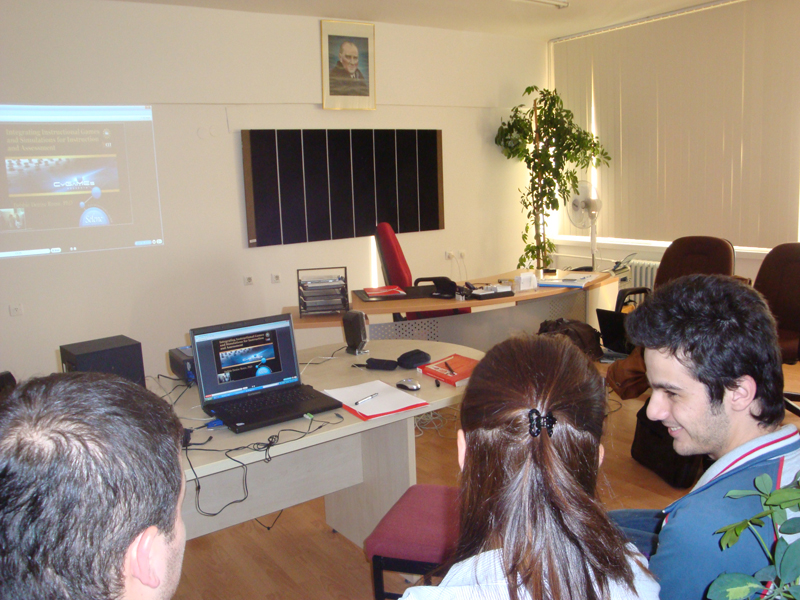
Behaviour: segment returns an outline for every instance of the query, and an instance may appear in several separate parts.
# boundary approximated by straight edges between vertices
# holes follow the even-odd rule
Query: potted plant
[[[530,268],[534,263],[538,270],[549,266],[551,262],[550,254],[555,251],[555,244],[546,236],[545,220],[551,212],[559,209],[559,196],[566,206],[572,193],[578,193],[577,169],[587,169],[591,165],[608,165],[610,157],[593,134],[584,130],[573,122],[573,113],[563,107],[563,102],[556,92],[530,85],[522,95],[538,94],[529,109],[523,103],[513,108],[507,121],[501,121],[495,141],[507,158],[524,161],[530,174],[530,184],[521,191],[521,203],[527,219],[522,238],[525,246],[517,266]],[[533,227],[533,241],[529,240],[531,227]]]
[[[754,479],[755,490],[730,490],[725,497],[740,498],[748,496],[760,496],[762,511],[750,518],[727,526],[715,532],[723,534],[719,543],[723,551],[737,543],[742,535],[748,532],[756,536],[770,563],[752,575],[739,573],[724,573],[718,576],[708,589],[707,596],[710,600],[743,600],[751,598],[767,599],[800,600],[800,538],[789,544],[783,536],[800,533],[800,517],[790,517],[786,511],[800,511],[800,471],[791,485],[773,491],[773,480],[765,473]],[[769,540],[776,539],[774,543],[767,544],[757,529],[764,526],[766,519],[771,519],[775,534],[769,536]]]

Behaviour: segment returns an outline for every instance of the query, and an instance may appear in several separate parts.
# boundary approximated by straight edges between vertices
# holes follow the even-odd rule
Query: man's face
[[[725,396],[722,405],[712,406],[706,387],[691,375],[688,369],[674,356],[669,355],[667,351],[646,349],[644,353],[648,379],[653,391],[647,411],[647,415],[650,420],[663,422],[673,439],[673,447],[678,454],[686,456],[704,454],[708,454],[715,460],[731,450],[730,422],[725,409]],[[730,391],[726,391],[726,398]]]
[[[357,47],[353,44],[349,42],[345,42],[340,48],[339,59],[342,64],[350,75],[353,75],[357,70],[359,62],[359,53]]]
[[[162,593],[161,600],[168,600],[173,597],[177,589],[180,579],[186,541],[186,531],[184,522],[182,518],[182,505],[185,494],[185,477],[182,477],[182,485],[177,507],[177,516],[175,525],[173,531],[173,537],[168,544],[168,549],[169,555],[165,575],[165,580],[161,589]]]

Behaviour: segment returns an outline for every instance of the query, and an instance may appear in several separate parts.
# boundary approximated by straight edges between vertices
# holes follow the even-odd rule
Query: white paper
[[[394,412],[422,404],[428,404],[427,402],[413,395],[399,389],[384,382],[378,380],[356,385],[323,391],[328,395],[333,397],[354,410],[359,412],[366,417],[371,417]],[[376,393],[379,395],[355,406],[356,402]]]

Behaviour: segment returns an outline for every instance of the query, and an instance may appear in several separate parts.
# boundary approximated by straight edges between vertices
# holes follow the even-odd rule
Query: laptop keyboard
[[[302,386],[293,388],[271,392],[266,396],[258,396],[247,399],[239,400],[229,406],[225,407],[226,412],[234,419],[278,408],[289,405],[296,404],[308,396]]]

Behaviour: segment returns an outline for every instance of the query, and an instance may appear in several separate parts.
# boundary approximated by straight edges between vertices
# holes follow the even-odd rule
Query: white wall
[[[142,342],[147,374],[167,373],[166,351],[186,343],[189,328],[269,314],[298,302],[292,281],[298,268],[347,265],[352,289],[370,285],[370,238],[253,249],[246,248],[240,137],[242,128],[442,128],[444,147],[445,230],[399,236],[413,275],[459,275],[455,265],[444,260],[444,250],[466,250],[470,276],[508,270],[516,265],[522,222],[516,190],[525,183],[524,167],[506,160],[492,142],[497,127],[527,85],[545,83],[546,42],[376,23],[377,111],[322,111],[319,19],[91,0],[0,0],[0,104],[153,104],[165,247],[0,260],[0,370],[11,370],[18,378],[59,370],[58,346],[122,333]],[[304,345],[341,339],[339,331],[300,333]],[[25,315],[11,318],[8,307],[22,302]],[[269,284],[270,273],[280,272],[284,283]],[[256,278],[253,286],[242,285],[245,274]]]

